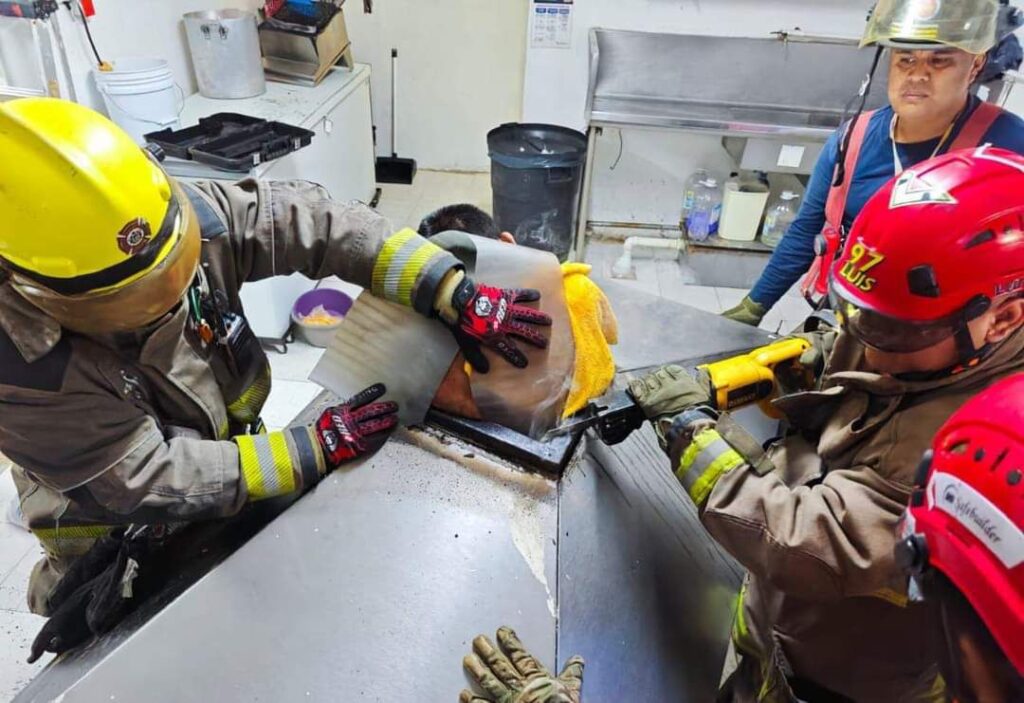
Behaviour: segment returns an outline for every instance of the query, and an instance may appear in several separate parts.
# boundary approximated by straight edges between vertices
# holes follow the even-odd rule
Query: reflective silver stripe
[[[384,289],[386,300],[397,300],[403,271],[407,263],[420,247],[424,245],[424,240],[416,235],[403,245],[394,255],[389,263],[385,274]]]
[[[685,489],[689,494],[693,486],[709,468],[714,461],[727,452],[732,451],[732,447],[720,437],[696,454],[689,467],[680,467],[677,476]]]
[[[271,449],[268,435],[253,436],[253,445],[257,454],[259,466],[264,482],[264,490],[267,495],[276,495],[280,493],[282,488],[279,480],[274,457]]]

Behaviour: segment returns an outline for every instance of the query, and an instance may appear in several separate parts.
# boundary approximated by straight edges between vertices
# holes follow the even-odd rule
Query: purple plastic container
[[[301,319],[320,305],[329,312],[343,318],[353,304],[353,300],[346,294],[338,290],[327,288],[321,288],[304,293],[294,303],[292,308],[291,317],[295,326],[297,336],[301,339],[314,346],[327,348],[344,319],[340,319],[335,325],[308,325]]]

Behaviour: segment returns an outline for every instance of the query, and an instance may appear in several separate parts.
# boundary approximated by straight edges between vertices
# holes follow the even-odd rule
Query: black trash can
[[[587,137],[578,131],[555,125],[509,123],[494,129],[488,134],[494,216],[499,229],[513,233],[518,244],[552,252],[562,261],[566,259],[573,243],[587,148]]]

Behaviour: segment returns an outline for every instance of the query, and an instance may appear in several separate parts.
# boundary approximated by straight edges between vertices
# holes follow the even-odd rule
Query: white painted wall
[[[589,66],[588,31],[592,27],[725,36],[764,36],[775,30],[800,28],[809,34],[856,37],[861,35],[871,0],[576,0],[572,49],[528,49],[524,93],[524,121],[552,122],[583,130]],[[672,226],[678,223],[681,195],[685,178],[699,165],[725,176],[735,167],[716,137],[694,135],[677,132],[634,129],[622,130],[606,129],[598,139],[590,219],[598,221],[645,223]],[[1006,107],[1024,114],[1024,85],[1013,93]],[[711,80],[715,77],[695,75],[692,80]],[[687,67],[679,67],[682,76]]]
[[[344,6],[357,62],[371,63],[374,118],[377,128],[378,155],[391,154],[390,51],[393,46],[399,50],[398,104],[398,149],[400,156],[416,158],[421,168],[487,171],[486,132],[500,124],[521,119],[528,0],[375,0],[373,14],[364,14],[361,1],[351,0]]]
[[[576,0],[572,49],[528,49],[524,93],[524,121],[552,122],[583,130],[589,66],[588,30],[592,27],[728,36],[763,36],[775,30],[800,28],[809,34],[858,37],[873,0],[655,0]],[[621,130],[606,129],[598,140],[590,219],[598,221],[645,223],[672,226],[678,223],[684,179],[699,165],[725,177],[734,167],[717,137],[693,135],[679,132],[635,129]],[[692,80],[711,80],[715,78],[695,75]]]
[[[185,95],[195,92],[196,86],[181,16],[187,12],[206,9],[240,8],[252,10],[262,5],[261,0],[94,0],[97,14],[89,20],[89,26],[101,56],[105,60],[129,57],[154,57],[166,59]],[[90,75],[95,63],[80,20],[72,22],[67,10],[61,8],[60,18],[74,78],[78,101],[102,110],[103,102]]]
[[[494,126],[521,118],[526,46],[527,0],[376,0],[373,14],[365,14],[360,0],[351,0],[344,5],[356,61],[371,64],[374,117],[378,128],[378,154],[391,154],[391,114],[390,49],[395,46],[400,51],[399,98],[399,149],[401,155],[416,158],[421,168],[486,171],[489,167],[486,149],[486,133]],[[257,9],[263,0],[95,0],[97,15],[88,22],[102,57],[107,60],[136,55],[166,58],[185,94],[196,89],[181,16],[192,10],[228,8]],[[79,101],[102,110],[103,102],[90,75],[94,62],[80,21],[72,22],[67,10],[60,11]]]

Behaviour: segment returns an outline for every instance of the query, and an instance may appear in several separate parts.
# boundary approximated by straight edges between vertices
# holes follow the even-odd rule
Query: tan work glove
[[[679,365],[667,365],[629,383],[628,391],[654,427],[664,450],[669,451],[666,435],[674,418],[681,413],[695,406],[711,404],[710,380],[702,374],[695,378]]]
[[[466,690],[462,691],[459,698],[460,703],[580,703],[584,662],[581,657],[575,656],[570,659],[559,676],[555,678],[527,651],[511,628],[501,627],[496,636],[501,649],[497,649],[486,636],[480,635],[473,640],[474,653],[466,656],[463,661],[464,665],[487,694],[483,697]]]
[[[812,372],[817,376],[821,374],[831,353],[838,335],[838,331],[833,329],[823,329],[815,332],[803,333],[796,335],[808,341],[811,345],[801,356],[799,361],[802,366]]]
[[[796,364],[780,364],[775,370],[775,377],[782,395],[811,390],[818,387],[838,334],[836,330],[824,327],[816,331],[800,333],[792,335],[807,340],[810,345],[803,353]]]
[[[721,316],[731,320],[752,326],[757,327],[769,310],[763,305],[752,300],[748,295],[736,306],[721,313]]]

